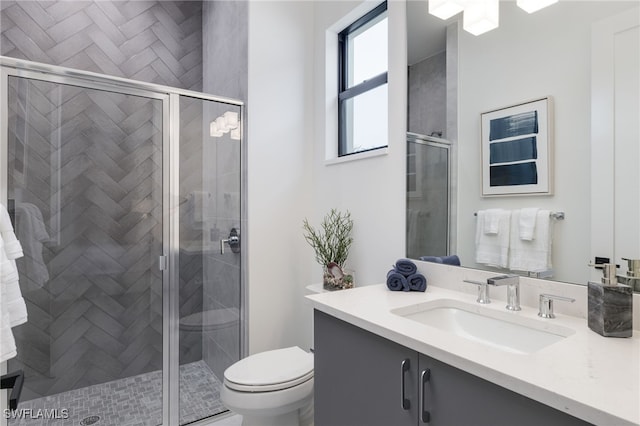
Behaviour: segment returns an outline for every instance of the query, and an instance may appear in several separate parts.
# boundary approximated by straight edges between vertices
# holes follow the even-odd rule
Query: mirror
[[[500,1],[500,27],[479,36],[473,36],[462,29],[462,14],[444,21],[428,14],[428,2],[408,0],[407,6],[408,50],[408,132],[415,134],[408,137],[407,202],[407,257],[458,255],[462,266],[499,272],[509,271],[476,262],[476,212],[489,209],[519,210],[525,208],[538,208],[565,214],[565,220],[550,219],[552,238],[552,268],[535,272],[539,277],[585,285],[590,280],[599,280],[601,273],[587,266],[596,256],[609,257],[620,265],[619,274],[627,273],[627,263],[620,258],[640,258],[640,220],[619,222],[615,238],[622,243],[616,252],[606,244],[600,245],[592,235],[614,233],[613,219],[594,224],[598,208],[609,211],[604,217],[615,217],[613,196],[593,197],[597,187],[592,181],[601,179],[592,169],[592,73],[592,24],[619,14],[638,14],[638,1],[562,1],[532,14],[525,13],[512,1]],[[539,99],[550,97],[552,194],[548,195],[518,195],[482,196],[481,149],[481,114]],[[427,144],[415,143],[416,138],[451,146],[449,167],[437,173],[425,172]],[[449,202],[442,210],[443,182],[427,178],[436,174],[447,177]],[[634,156],[639,157],[637,129],[632,131]],[[637,189],[630,207],[636,209],[635,219],[640,217]],[[638,110],[638,93],[636,89],[630,103]],[[636,45],[623,43],[615,49],[633,49]],[[448,233],[433,233],[434,229],[442,229],[446,222]],[[640,181],[636,172],[634,187],[638,188]],[[433,249],[425,246],[424,241],[433,242]],[[442,252],[444,237],[448,251]],[[636,75],[631,83],[638,84]]]

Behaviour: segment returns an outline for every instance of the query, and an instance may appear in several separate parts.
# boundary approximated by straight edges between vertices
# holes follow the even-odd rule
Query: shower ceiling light
[[[444,20],[448,19],[453,16],[463,11],[463,6],[461,1],[451,0],[429,0],[428,9],[429,13],[435,16]]]
[[[517,0],[517,5],[528,13],[532,13],[557,2],[559,0]]]
[[[463,17],[463,29],[477,36],[498,27],[499,23],[499,0],[467,0],[464,10]]]

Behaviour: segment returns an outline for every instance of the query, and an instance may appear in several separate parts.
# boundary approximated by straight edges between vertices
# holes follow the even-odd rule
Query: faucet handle
[[[473,284],[478,286],[478,296],[476,301],[481,304],[487,304],[491,303],[489,291],[488,283],[486,282],[471,280],[466,280],[466,279],[462,282]]]
[[[576,301],[574,300],[576,299],[567,297],[548,294],[540,294],[539,299],[539,311],[538,316],[545,318],[555,318],[553,306],[553,301],[555,300],[564,301],[572,303]]]

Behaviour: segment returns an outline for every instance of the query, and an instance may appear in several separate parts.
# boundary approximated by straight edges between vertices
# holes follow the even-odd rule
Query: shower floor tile
[[[105,426],[154,426],[162,424],[162,371],[155,371],[140,375],[74,390],[50,396],[21,402],[16,413],[27,414],[22,418],[8,421],[9,426],[82,426],[86,425]],[[180,366],[180,424],[184,424],[227,411],[219,399],[221,383],[203,360]],[[99,421],[92,423],[86,419],[99,415]],[[53,414],[58,414],[58,419],[47,418],[54,409]],[[64,409],[68,414],[68,418],[62,420]]]

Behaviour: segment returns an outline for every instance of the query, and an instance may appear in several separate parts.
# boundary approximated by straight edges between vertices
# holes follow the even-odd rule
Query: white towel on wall
[[[4,205],[0,204],[0,235],[2,236],[4,243],[4,249],[8,259],[16,259],[23,256],[23,251],[20,243],[15,236],[13,227],[7,210]]]
[[[509,253],[509,269],[516,271],[532,271],[547,270],[552,268],[551,258],[552,252],[552,223],[549,210],[540,209],[537,213],[534,234],[532,240],[522,240],[520,237],[520,210],[514,210],[512,214],[510,246]]]
[[[487,234],[485,231],[485,221],[487,217],[485,209],[477,212],[476,227],[476,261],[477,263],[506,268],[508,264],[508,260],[510,233],[511,212],[507,210],[501,210],[497,215],[497,234]]]
[[[15,259],[23,255],[21,247],[14,234],[10,219],[5,207],[0,204],[0,287],[2,287],[2,297],[0,301],[5,319],[2,326],[14,327],[27,321],[27,312],[25,303],[20,290],[18,272],[16,266]],[[5,237],[8,237],[9,245],[5,244]],[[9,250],[9,256],[7,253],[7,247]]]
[[[14,338],[9,322],[7,310],[3,303],[0,303],[0,363],[12,358],[17,355],[16,347]],[[0,286],[0,300],[5,300],[5,292],[4,290],[5,286]]]
[[[525,208],[520,210],[519,227],[519,236],[521,240],[530,241],[534,239],[534,235],[536,222],[537,218],[538,208]]]
[[[488,235],[497,235],[499,232],[500,221],[504,210],[502,209],[488,209],[483,211],[484,215],[484,226],[483,224],[484,233]]]

